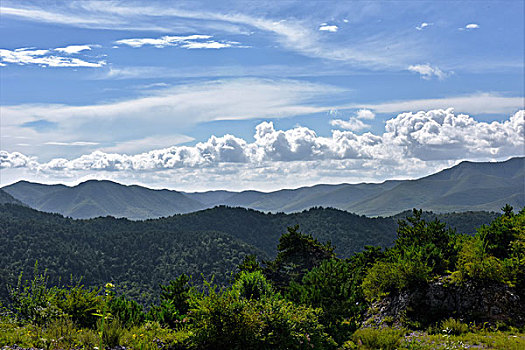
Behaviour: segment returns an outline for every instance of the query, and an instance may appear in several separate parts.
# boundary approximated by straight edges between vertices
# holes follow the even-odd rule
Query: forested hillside
[[[154,220],[134,221],[109,217],[84,220],[76,220],[56,214],[50,214],[17,205],[1,205],[0,210],[0,293],[5,297],[7,282],[13,282],[21,271],[27,274],[31,272],[37,260],[42,268],[47,268],[52,283],[57,283],[59,278],[82,278],[85,285],[98,285],[112,280],[136,299],[145,300],[158,288],[158,284],[166,282],[184,272],[197,280],[215,278],[216,283],[225,283],[230,279],[229,273],[248,254],[255,254],[262,260],[275,257],[279,238],[290,226],[299,225],[302,231],[311,234],[322,242],[331,241],[339,257],[349,257],[355,253],[363,250],[366,245],[390,246],[394,241],[398,218],[369,218],[334,209],[316,208],[293,214],[267,214],[248,209],[221,207]],[[482,224],[490,222],[495,214],[487,213],[450,214],[452,224],[462,223],[462,231],[469,233]]]
[[[525,257],[525,209],[516,214],[509,205],[503,208],[504,213],[476,231],[474,236],[457,233],[438,220],[425,221],[422,211],[415,210],[397,223],[394,245],[386,248],[370,246],[346,259],[336,256],[335,247],[299,230],[298,226],[288,227],[279,238],[274,257],[261,261],[262,252],[248,253],[250,249],[227,234],[215,234],[208,231],[174,231],[166,237],[161,228],[177,224],[177,217],[139,222],[110,218],[76,221],[14,205],[4,205],[2,209],[2,238],[14,236],[16,241],[30,235],[28,254],[38,255],[47,250],[52,253],[45,262],[55,268],[65,263],[62,270],[37,268],[11,283],[0,319],[0,345],[55,349],[82,348],[179,349],[453,349],[461,348],[520,349],[525,345]],[[102,271],[102,278],[111,279],[112,274],[122,274],[133,287],[140,288],[140,281],[159,274],[171,278],[149,294],[149,305],[135,302],[139,296],[122,294],[128,284],[121,280],[89,286],[57,279],[75,262],[94,264],[98,260],[99,264],[87,268]],[[216,265],[216,273],[229,275],[229,280],[200,284],[188,277],[187,273],[218,260],[231,269],[222,271],[223,265]],[[265,221],[256,212],[236,209],[235,214],[248,213],[254,225]],[[181,253],[187,263],[175,272],[168,269],[170,264],[177,266]],[[333,211],[313,210],[302,214],[314,213],[324,218]],[[163,249],[170,250],[169,244],[177,244],[177,252],[162,254]],[[25,251],[11,242],[15,254],[20,256]],[[124,255],[140,247],[142,254],[131,252],[133,259],[128,260]],[[196,256],[188,255],[185,246],[196,248]],[[150,245],[143,245],[140,234],[147,236]],[[164,257],[152,264],[147,261],[157,255]],[[222,252],[238,261],[223,260]],[[217,208],[219,214],[226,215],[228,208]],[[80,249],[96,256],[90,260]],[[76,259],[63,260],[64,252]],[[133,261],[137,263],[131,268],[125,266]],[[208,259],[201,266],[197,260]],[[56,232],[57,224],[64,229]]]

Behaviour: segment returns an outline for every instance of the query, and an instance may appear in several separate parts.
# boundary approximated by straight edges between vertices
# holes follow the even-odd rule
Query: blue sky
[[[42,182],[74,184],[92,177],[178,190],[241,189],[271,190],[323,183],[374,182],[392,178],[413,178],[433,173],[463,160],[501,160],[524,155],[524,1],[297,1],[273,2],[255,1],[199,2],[109,1],[2,1],[0,29],[0,98],[1,102],[0,183],[4,185],[23,179]]]

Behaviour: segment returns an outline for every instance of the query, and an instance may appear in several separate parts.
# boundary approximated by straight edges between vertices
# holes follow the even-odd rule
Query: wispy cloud
[[[524,101],[523,97],[507,97],[492,93],[479,93],[470,95],[428,99],[422,99],[388,102],[376,104],[361,104],[350,106],[354,108],[365,108],[370,109],[378,113],[397,113],[402,112],[428,110],[440,108],[443,106],[449,106],[453,108],[458,112],[474,114],[508,114],[524,108]]]
[[[81,106],[59,105],[24,105],[0,106],[2,117],[2,146],[13,150],[20,136],[26,137],[40,153],[45,151],[50,155],[60,154],[60,150],[54,149],[43,150],[38,148],[40,144],[52,142],[69,143],[81,140],[87,140],[100,143],[100,147],[110,147],[114,150],[144,150],[145,143],[141,146],[133,147],[125,142],[147,139],[155,145],[154,139],[167,141],[174,135],[180,135],[179,130],[210,121],[222,120],[271,119],[324,112],[332,108],[319,102],[331,95],[343,93],[345,90],[326,85],[293,80],[274,80],[254,79],[228,79],[209,82],[188,84],[151,90],[145,95],[116,102]]]
[[[234,47],[244,47],[237,42],[225,40],[211,40],[212,36],[208,35],[196,34],[195,35],[181,36],[165,36],[158,38],[140,38],[122,39],[114,42],[119,45],[125,45],[138,48],[148,45],[158,48],[162,48],[170,46],[173,47],[180,47],[190,49],[216,49]]]
[[[20,9],[15,6],[9,7],[2,15],[21,16],[27,19],[60,23],[85,27],[125,29],[135,26],[140,26],[149,30],[176,32],[175,23],[183,22],[186,28],[179,28],[178,32],[195,32],[196,28],[205,29],[212,25],[220,25],[223,31],[233,33],[260,31],[269,34],[268,38],[276,41],[284,48],[307,56],[348,63],[374,68],[404,69],[409,61],[421,58],[421,53],[417,49],[417,38],[410,38],[407,33],[390,31],[374,32],[369,35],[338,43],[328,42],[324,39],[319,27],[315,28],[307,21],[290,18],[285,20],[269,18],[238,12],[215,12],[203,10],[187,10],[176,7],[141,6],[125,5],[113,2],[79,2],[72,6],[58,7],[51,11],[40,8],[30,9],[26,8]],[[187,44],[188,48],[223,47],[229,43]],[[327,24],[323,30],[335,32],[338,26]]]
[[[70,47],[53,49],[35,49],[21,48],[13,50],[0,49],[0,59],[4,64],[8,63],[22,65],[37,65],[45,67],[88,67],[95,68],[104,66],[107,62],[103,61],[91,62],[75,57],[65,56],[61,56],[53,53],[53,51],[57,52],[61,52],[69,54],[77,53],[88,49],[81,47]]]
[[[367,109],[359,109],[355,114],[355,116],[351,117],[347,120],[335,119],[330,121],[330,125],[347,130],[358,131],[372,127],[368,124],[364,123],[361,119],[372,120],[375,118],[375,114],[371,111]]]

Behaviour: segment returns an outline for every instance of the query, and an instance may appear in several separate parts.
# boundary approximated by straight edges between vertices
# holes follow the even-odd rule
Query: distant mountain
[[[101,216],[125,217],[132,219],[141,219],[168,216],[177,213],[192,212],[204,208],[205,206],[179,192],[167,190],[155,190],[135,185],[127,186],[109,181],[90,180],[73,187],[69,187],[62,185],[45,185],[21,181],[9,186],[4,187],[3,190],[27,205],[35,209],[47,212],[57,213],[75,218],[91,218]]]
[[[249,208],[261,211],[292,213],[315,207],[329,207],[369,216],[390,216],[405,210],[416,208],[437,212],[470,211],[497,211],[507,203],[517,208],[525,207],[525,158],[521,157],[502,162],[487,162],[483,163],[463,162],[451,168],[417,180],[387,181],[377,184],[355,184],[321,185],[276,191],[267,193],[256,191],[233,192],[229,191],[214,191],[190,193],[167,190],[154,190],[138,186],[126,186],[108,181],[88,181],[73,187],[61,185],[44,185],[22,181],[2,188],[17,199],[35,209],[50,212],[55,212],[76,218],[88,218],[108,215],[133,219],[156,218],[181,213],[187,213],[220,205]]]
[[[23,205],[21,204],[23,203],[16,199],[11,195],[1,189],[0,190],[0,204],[14,204]]]
[[[507,203],[517,208],[525,207],[525,158],[514,158],[504,162],[492,163],[485,163],[463,162],[451,168],[417,180],[403,181],[391,189],[352,204],[342,209],[366,215],[375,215],[388,216],[412,208],[420,208],[431,211],[438,212],[467,211],[472,210],[497,211]]]

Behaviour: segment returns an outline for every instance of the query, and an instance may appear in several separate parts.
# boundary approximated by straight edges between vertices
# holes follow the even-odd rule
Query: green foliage
[[[262,268],[257,260],[256,256],[252,254],[245,256],[242,261],[237,267],[238,271],[235,276],[235,280],[237,280],[242,273],[245,272],[249,273],[252,272],[258,271],[262,271]]]
[[[299,228],[297,225],[293,227],[288,227],[287,232],[280,237],[277,256],[275,260],[266,262],[267,265],[264,271],[266,276],[270,279],[279,290],[286,290],[291,281],[300,281],[303,275],[309,270],[319,265],[323,260],[335,258],[334,248],[329,241],[323,244],[316,239],[309,235],[299,232]]]
[[[48,288],[48,277],[46,271],[41,275],[38,271],[38,264],[35,263],[33,278],[30,282],[23,279],[23,274],[19,274],[18,282],[15,288],[9,287],[10,308],[18,321],[23,322],[33,323],[38,325],[42,325],[52,320],[63,316],[63,312],[57,306],[57,298],[58,288]]]
[[[129,299],[124,295],[119,295],[121,296],[111,299],[108,305],[109,313],[121,322],[123,327],[129,328],[133,326],[137,326],[143,323],[145,319],[145,314],[143,310],[143,306],[135,301],[136,300]]]
[[[505,283],[522,287],[525,287],[525,210],[522,209],[520,213],[514,214],[510,205],[502,208],[506,214],[496,219],[488,226],[481,227],[473,238],[464,242],[458,255],[458,269],[453,275],[453,279],[458,282],[467,281]]]
[[[272,285],[268,282],[264,276],[261,271],[247,272],[243,271],[240,274],[236,282],[233,284],[232,289],[233,292],[238,294],[240,298],[249,299],[260,299],[263,297],[268,296],[273,294],[273,289]]]
[[[93,314],[100,309],[103,302],[103,300],[99,294],[101,289],[86,289],[84,286],[77,283],[77,284],[71,287],[58,289],[56,295],[57,296],[56,303],[57,307],[65,314],[69,316],[74,323],[81,327],[94,328],[98,318]]]
[[[367,300],[371,301],[379,299],[391,293],[406,289],[415,289],[422,286],[435,276],[444,274],[456,259],[457,250],[455,234],[452,230],[446,229],[446,225],[436,220],[427,222],[421,218],[422,211],[414,209],[412,217],[399,221],[398,234],[394,247],[388,250],[382,259],[374,264],[368,272],[362,283],[363,292]]]
[[[325,334],[322,326],[318,321],[319,310],[312,309],[304,306],[296,306],[292,303],[281,298],[277,295],[265,296],[259,299],[251,299],[241,298],[237,292],[230,290],[216,290],[212,287],[206,295],[192,299],[192,306],[189,321],[193,335],[190,339],[192,346],[199,349],[266,349],[279,348],[292,349],[331,348],[335,345],[332,339]]]
[[[192,288],[189,284],[190,279],[187,275],[183,274],[173,280],[167,285],[161,285],[161,302],[159,306],[154,306],[150,311],[148,317],[149,318],[172,328],[178,327],[185,318],[185,316],[189,309],[189,303],[192,292]]]
[[[398,349],[402,342],[405,331],[401,329],[383,328],[380,329],[376,328],[360,328],[353,334],[352,339],[355,343],[362,345],[366,349],[374,350],[372,349],[393,350]]]
[[[322,312],[318,320],[326,327],[327,333],[331,335],[337,343],[341,343],[348,339],[351,334],[357,327],[362,313],[366,308],[360,287],[360,269],[356,269],[349,261],[332,259],[330,260],[324,260],[319,266],[314,268],[305,275],[300,283],[292,282],[287,296],[298,304],[307,305],[316,308],[321,308]]]
[[[455,335],[460,335],[469,332],[469,325],[462,322],[453,318],[448,318],[450,319],[443,320],[441,323],[441,327],[440,327],[442,331],[448,334]]]

